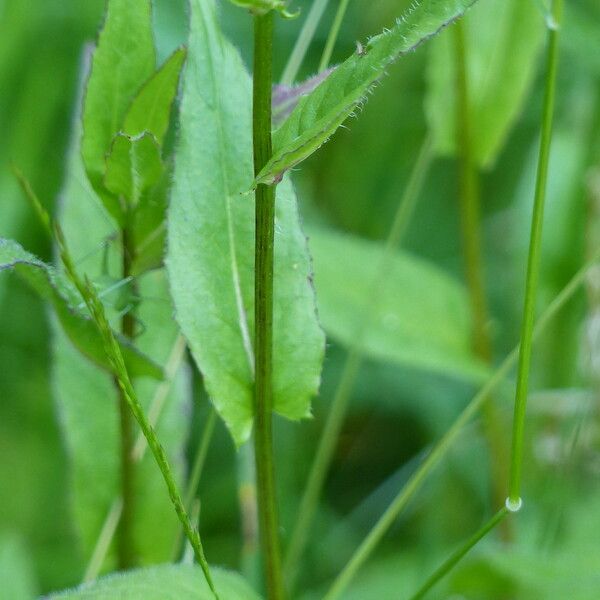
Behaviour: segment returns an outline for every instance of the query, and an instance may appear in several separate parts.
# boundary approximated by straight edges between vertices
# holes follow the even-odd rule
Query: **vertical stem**
[[[473,349],[477,357],[487,364],[492,364],[492,345],[487,325],[489,317],[485,290],[482,254],[481,225],[481,208],[478,171],[473,149],[473,134],[467,65],[465,31],[463,21],[458,21],[454,27],[456,78],[456,122],[457,140],[460,163],[460,209],[464,262],[473,322]],[[492,468],[492,500],[495,505],[503,504],[505,496],[505,482],[508,475],[507,450],[504,446],[504,439],[500,414],[492,398],[483,406],[483,427],[489,449]],[[509,521],[504,521],[502,528],[502,533],[505,540],[509,540],[511,536]]]
[[[122,513],[118,529],[118,565],[121,570],[133,567],[136,563],[135,544],[133,536],[134,516],[135,511],[134,502],[134,495],[135,460],[133,451],[135,440],[132,415],[126,399],[115,377],[114,382],[119,397],[118,401],[120,426],[120,445],[121,485]],[[133,262],[135,254],[134,240],[131,232],[127,227],[122,230],[122,278],[127,280],[131,275]],[[132,340],[135,334],[135,318],[131,312],[127,311],[122,318],[121,325],[121,331],[124,336]]]
[[[539,274],[544,209],[552,133],[558,59],[558,43],[563,4],[562,0],[553,0],[551,13],[548,17],[548,38],[546,83],[538,164],[532,220],[526,282],[516,391],[514,412],[511,465],[508,502],[513,506],[519,506],[521,502],[520,496],[527,394],[532,350],[532,339]]]
[[[260,533],[268,600],[281,600],[284,596],[282,577],[274,476],[272,438],[272,379],[273,299],[274,225],[275,187],[259,184],[255,194],[256,206],[255,220],[255,362],[256,366],[254,400],[255,433],[254,437]],[[271,129],[272,45],[273,25],[273,12],[254,16],[254,72],[253,95],[253,141],[255,174],[259,173],[272,156]]]

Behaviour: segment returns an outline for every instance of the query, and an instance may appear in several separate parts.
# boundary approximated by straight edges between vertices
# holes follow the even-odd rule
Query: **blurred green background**
[[[432,593],[432,597],[497,598],[598,598],[600,594],[600,435],[598,415],[600,386],[599,274],[593,272],[587,290],[582,289],[536,345],[529,420],[525,486],[526,507],[512,523],[514,540],[508,550],[496,534],[484,542]],[[69,465],[52,396],[49,365],[50,329],[43,305],[16,277],[2,273],[0,285],[0,598],[23,599],[80,582],[86,563],[71,520]],[[298,586],[314,598],[344,563],[433,442],[440,437],[477,389],[452,376],[370,359],[362,366]],[[50,259],[50,249],[10,170],[10,162],[20,166],[46,204],[52,207],[61,189],[77,91],[78,70],[84,45],[94,39],[102,18],[103,0],[0,0],[0,236],[13,238],[43,258]],[[371,240],[384,240],[428,127],[424,109],[429,48],[426,44],[394,65],[359,114],[295,174],[304,223],[326,225]],[[546,306],[580,266],[595,240],[591,232],[600,224],[600,192],[588,183],[600,162],[600,6],[596,0],[568,0],[561,54],[539,306]],[[390,599],[400,597],[421,581],[458,542],[476,529],[493,508],[487,447],[476,422],[468,428],[344,597]],[[483,172],[481,182],[485,277],[491,311],[495,362],[499,362],[518,341],[528,235],[543,89],[543,56],[540,51],[520,112],[492,166]],[[430,170],[402,247],[463,282],[458,205],[458,167],[453,157],[438,157]],[[219,423],[202,484],[202,528],[211,561],[239,569],[241,562],[236,456],[224,427]],[[321,395],[314,403],[315,419],[301,424],[277,423],[277,469],[284,536],[291,528],[310,462],[348,349],[329,340]],[[409,2],[402,0],[352,1],[333,58],[340,60],[355,50],[355,43],[391,24]],[[161,60],[186,38],[185,0],[155,0],[156,39]],[[250,63],[250,20],[244,12],[223,2],[223,26]],[[283,69],[310,2],[298,1],[304,13],[298,20],[277,22],[276,73]],[[337,2],[331,2],[303,67],[301,79],[315,72]],[[510,435],[512,381],[508,381],[496,399],[507,441]],[[196,439],[207,408],[204,397],[194,412],[190,448]],[[543,21],[543,1],[536,0]]]

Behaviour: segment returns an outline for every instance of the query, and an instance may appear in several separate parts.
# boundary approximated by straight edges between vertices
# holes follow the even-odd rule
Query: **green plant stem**
[[[470,301],[473,324],[473,349],[477,357],[488,365],[492,364],[492,346],[488,326],[489,316],[486,297],[482,253],[481,226],[481,209],[479,175],[473,149],[473,125],[471,116],[472,112],[469,97],[469,85],[464,21],[460,20],[453,26],[454,38],[456,73],[456,126],[460,171],[460,211],[463,253],[466,278]],[[501,505],[505,498],[505,483],[508,475],[507,448],[505,448],[501,416],[493,400],[484,404],[482,412],[483,426],[489,449],[492,468],[492,499],[494,505]],[[510,541],[511,535],[507,520],[503,527],[503,536],[506,541]]]
[[[272,420],[273,285],[275,187],[258,184],[255,194],[256,207],[255,232],[255,338],[254,343],[255,361],[254,412],[255,431],[254,436],[260,535],[268,600],[281,600],[284,596],[278,528],[273,458]],[[271,127],[271,109],[273,12],[263,15],[254,16],[253,135],[254,167],[256,176],[272,156]]]
[[[370,325],[382,294],[381,289],[384,284],[390,261],[405,232],[416,205],[424,179],[433,158],[432,142],[429,136],[423,144],[404,192],[399,203],[387,238],[383,255],[380,263],[376,269],[372,287],[374,291],[365,302],[363,323],[355,338],[355,343],[349,350],[311,468],[286,555],[285,570],[288,588],[292,590],[298,567],[303,554],[325,480],[346,412],[351,393],[363,359],[363,346],[364,336]]]
[[[456,564],[482,539],[492,530],[503,521],[509,513],[507,508],[503,507],[488,521],[462,545],[437,569],[434,572],[419,589],[416,593],[411,596],[411,600],[419,600],[424,597],[427,592],[445,576],[449,573]]]
[[[158,438],[154,429],[148,420],[131,381],[119,346],[106,317],[104,307],[98,297],[95,288],[88,280],[82,281],[76,271],[64,238],[60,228],[56,227],[56,238],[62,260],[66,273],[81,295],[102,338],[106,354],[110,361],[121,390],[135,419],[138,423],[144,435],[165,482],[173,506],[194,551],[195,556],[203,571],[210,589],[218,600],[218,596],[212,580],[209,567],[205,557],[199,533],[191,522],[182,500],[165,452]]]
[[[281,85],[291,86],[295,81],[308,49],[314,37],[317,27],[330,0],[314,0],[311,6],[309,13],[297,39],[287,64],[283,72],[281,79]]]
[[[509,502],[516,504],[520,502],[526,406],[531,359],[532,339],[539,274],[544,210],[552,133],[558,59],[558,44],[563,2],[559,0],[553,0],[548,31],[547,68],[540,144],[528,258],[522,328],[514,411],[511,464],[509,487]]]
[[[116,375],[114,381],[118,396],[119,419],[120,425],[120,446],[121,490],[122,512],[119,522],[117,540],[117,552],[119,569],[124,570],[135,566],[136,560],[134,534],[135,510],[135,490],[134,486],[135,470],[135,462],[133,451],[135,440],[133,426],[133,418],[123,391],[120,386]],[[132,274],[132,266],[135,254],[134,236],[128,228],[123,228],[122,233],[122,279],[127,280]],[[135,318],[131,311],[127,311],[123,316],[121,322],[121,333],[131,341],[135,338]]]
[[[492,393],[506,377],[517,362],[519,354],[519,346],[516,346],[466,407],[444,435],[433,448],[421,465],[409,479],[351,557],[348,563],[335,579],[324,599],[333,600],[339,597],[372,553],[398,516],[419,489],[427,476],[440,461],[466,425]],[[585,281],[586,276],[590,269],[597,264],[600,254],[597,253],[594,258],[584,265],[554,299],[539,319],[533,331],[533,341],[538,337]]]
[[[337,40],[342,23],[349,4],[349,0],[340,0],[340,3],[327,39],[317,72],[323,72],[329,65],[335,44]]]

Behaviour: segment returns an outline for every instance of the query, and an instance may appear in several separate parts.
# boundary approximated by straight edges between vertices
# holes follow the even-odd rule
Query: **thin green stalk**
[[[116,375],[113,379],[117,392],[120,429],[120,466],[122,511],[117,533],[117,556],[119,569],[124,570],[135,566],[136,560],[134,534],[135,512],[135,491],[134,487],[135,469],[135,461],[133,452],[135,441],[132,415],[126,398]],[[122,231],[122,279],[126,280],[131,277],[135,251],[134,235],[126,226]],[[131,311],[126,311],[121,320],[121,332],[128,340],[133,340],[135,335],[135,318]]]
[[[75,269],[74,264],[67,249],[66,242],[60,228],[56,227],[56,236],[61,258],[65,268],[65,272],[79,291],[102,338],[106,354],[112,365],[113,371],[129,407],[140,427],[164,479],[171,500],[177,515],[192,546],[196,557],[203,571],[209,586],[217,600],[218,596],[212,580],[209,567],[205,557],[199,533],[192,524],[185,508],[165,452],[157,437],[156,433],[147,418],[130,379],[120,348],[106,317],[104,307],[98,297],[95,288],[88,280],[82,281]]]
[[[287,64],[283,72],[281,79],[281,85],[291,86],[295,81],[308,49],[313,39],[319,23],[328,4],[329,0],[314,0],[305,22],[297,39]]]
[[[391,228],[386,241],[384,253],[375,273],[373,284],[370,288],[375,291],[366,300],[363,312],[362,326],[355,336],[355,343],[349,350],[311,468],[286,556],[285,571],[289,589],[292,589],[300,561],[305,548],[324,483],[347,409],[348,402],[362,362],[364,336],[372,321],[380,299],[382,295],[381,291],[394,252],[405,232],[416,205],[424,179],[433,158],[432,141],[428,136],[423,144],[407,185],[397,208]]]
[[[261,184],[256,187],[255,258],[255,338],[254,342],[255,360],[254,412],[255,433],[254,437],[260,533],[268,600],[281,600],[284,596],[278,526],[273,459],[272,420],[273,283],[275,187]],[[272,156],[271,126],[271,109],[273,12],[254,16],[253,132],[254,170],[257,175]]]
[[[461,546],[437,569],[432,574],[416,593],[411,596],[411,600],[419,600],[424,597],[427,592],[445,576],[449,573],[456,564],[482,539],[501,522],[502,522],[509,513],[507,508],[503,507]]]
[[[531,361],[532,338],[539,273],[544,209],[552,133],[558,59],[558,43],[563,4],[563,0],[553,0],[548,33],[547,66],[542,126],[531,230],[525,289],[525,296],[521,334],[521,341],[514,412],[511,465],[508,501],[513,505],[520,504],[521,483],[527,394]]]
[[[466,43],[464,21],[458,21],[453,28],[454,38],[456,73],[456,125],[460,172],[460,211],[463,253],[467,287],[469,294],[473,324],[473,348],[475,355],[488,365],[492,364],[492,344],[488,328],[489,315],[486,298],[482,252],[481,227],[481,207],[479,175],[473,149],[474,134],[470,101]],[[493,400],[484,404],[483,413],[483,427],[489,448],[492,470],[492,502],[498,506],[505,500],[505,483],[508,475],[507,448],[505,448],[501,417]],[[512,537],[506,521],[503,528],[503,537],[508,541]]]
[[[340,0],[340,3],[327,39],[317,72],[323,72],[329,65],[335,44],[337,40],[341,26],[343,20],[349,4],[349,0]]]
[[[449,429],[433,448],[422,464],[404,485],[385,512],[380,518],[359,546],[347,564],[335,579],[329,591],[324,600],[333,600],[339,597],[375,549],[385,534],[393,524],[398,516],[419,489],[427,476],[440,461],[466,425],[492,393],[507,376],[516,363],[519,355],[519,345],[510,353],[481,389],[465,408]],[[584,265],[554,299],[536,323],[533,333],[533,340],[537,339],[560,310],[582,285],[590,269],[597,264],[600,254],[597,253],[594,258]]]

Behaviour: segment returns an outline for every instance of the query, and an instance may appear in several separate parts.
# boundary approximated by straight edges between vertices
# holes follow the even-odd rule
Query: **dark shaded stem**
[[[518,371],[514,411],[511,465],[509,488],[509,499],[512,504],[520,504],[520,500],[526,407],[532,348],[532,339],[539,274],[544,210],[552,134],[558,60],[558,43],[563,4],[562,0],[553,0],[551,13],[548,17],[548,39],[546,80],[540,144],[528,258]]]
[[[268,600],[279,600],[284,598],[278,526],[273,459],[272,418],[273,285],[275,187],[258,184],[255,194],[255,338],[254,342],[255,360],[254,415],[255,432],[254,437],[260,536]],[[271,129],[271,105],[273,12],[254,16],[253,133],[254,169],[256,176],[272,156]]]
[[[473,349],[477,357],[490,366],[492,362],[492,344],[488,328],[489,315],[485,290],[481,233],[481,205],[478,166],[474,155],[473,138],[472,108],[470,101],[464,21],[458,21],[454,27],[456,78],[456,127],[460,169],[460,207],[462,240],[465,271],[473,321]],[[505,483],[509,472],[501,416],[492,398],[482,409],[483,427],[489,449],[492,468],[492,499],[494,505],[501,505],[505,498]],[[512,537],[508,521],[504,521],[502,528],[503,537],[507,542]]]
[[[117,540],[118,563],[120,571],[131,568],[136,564],[135,542],[133,533],[135,517],[135,487],[134,483],[135,473],[135,462],[133,450],[135,443],[135,438],[133,426],[133,417],[127,401],[116,377],[114,377],[114,384],[118,394],[119,419],[120,427],[120,455],[122,514],[119,522]],[[125,281],[132,275],[132,266],[135,254],[135,245],[132,233],[128,228],[123,228],[122,233],[122,277]],[[135,317],[128,309],[121,319],[121,333],[127,338],[133,341],[135,334]]]
[[[507,508],[503,507],[476,532],[469,538],[453,553],[448,558],[426,581],[415,594],[411,596],[411,600],[419,600],[424,597],[429,590],[451,571],[466,554],[493,529],[502,522],[509,513]]]

